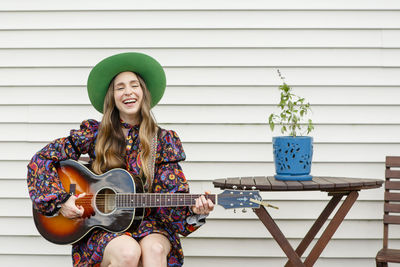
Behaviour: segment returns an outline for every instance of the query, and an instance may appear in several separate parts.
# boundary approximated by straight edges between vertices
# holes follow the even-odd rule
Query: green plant
[[[312,110],[309,103],[305,103],[305,99],[298,96],[292,93],[292,88],[286,84],[285,80],[278,68],[278,74],[280,78],[283,82],[283,84],[279,86],[280,94],[281,92],[280,102],[277,106],[281,109],[281,113],[277,115],[273,113],[268,117],[269,126],[273,132],[276,123],[280,125],[282,134],[287,134],[294,137],[298,136],[299,132],[301,136],[305,132],[308,134],[314,129],[314,127],[311,119],[308,119],[306,123],[302,123],[306,120],[305,115]],[[306,127],[305,131],[303,129]]]

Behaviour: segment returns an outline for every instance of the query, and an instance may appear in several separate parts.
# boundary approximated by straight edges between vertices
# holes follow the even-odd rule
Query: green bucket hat
[[[153,58],[143,53],[131,52],[114,55],[106,58],[99,62],[91,71],[88,77],[87,87],[89,98],[95,109],[102,113],[103,113],[103,109],[104,99],[111,81],[119,73],[126,71],[131,71],[137,73],[144,79],[147,88],[150,92],[151,96],[151,107],[154,107],[161,99],[164,93],[166,86],[166,77],[162,66]]]

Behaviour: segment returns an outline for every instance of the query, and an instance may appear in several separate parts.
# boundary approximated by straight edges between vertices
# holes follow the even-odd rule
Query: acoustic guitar
[[[178,193],[167,194],[153,193],[143,193],[141,183],[135,179],[124,169],[113,169],[101,175],[96,175],[79,162],[72,160],[61,161],[57,169],[58,174],[63,187],[71,194],[87,193],[83,198],[77,199],[76,203],[84,208],[82,219],[74,220],[66,218],[60,213],[51,217],[43,215],[33,208],[33,216],[36,227],[41,235],[50,242],[57,244],[71,244],[78,241],[94,228],[102,228],[111,232],[120,232],[138,228],[144,216],[144,208],[194,206],[197,198],[201,196],[200,194]],[[260,204],[264,205],[258,190],[225,190],[219,195],[210,194],[205,196],[215,204],[220,205],[226,209],[243,208],[259,208]]]

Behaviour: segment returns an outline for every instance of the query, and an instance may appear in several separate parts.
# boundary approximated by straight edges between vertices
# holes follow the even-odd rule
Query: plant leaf
[[[306,131],[302,131],[305,127],[307,130],[307,134],[311,132],[314,128],[311,120],[309,119],[307,124],[302,123],[300,122],[306,121],[305,115],[311,110],[310,103],[306,103],[305,98],[296,95],[292,93],[292,88],[286,83],[285,78],[282,74],[279,69],[277,71],[279,76],[283,83],[277,87],[280,91],[280,101],[277,106],[280,108],[281,112],[279,115],[271,114],[268,120],[271,130],[274,130],[276,124],[280,124],[282,134],[287,133],[292,136],[297,136],[297,130],[301,134],[305,133]]]

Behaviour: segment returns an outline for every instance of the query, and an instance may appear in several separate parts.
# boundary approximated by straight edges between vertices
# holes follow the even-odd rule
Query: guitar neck
[[[195,200],[201,196],[201,194],[176,193],[170,194],[144,193],[130,194],[117,194],[115,199],[116,203],[115,202],[116,207],[121,208],[133,208],[156,207],[164,207],[195,206]],[[204,195],[206,199],[210,199],[215,205],[217,200],[217,195],[213,194]]]

